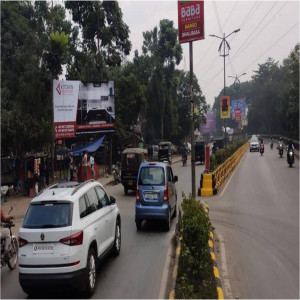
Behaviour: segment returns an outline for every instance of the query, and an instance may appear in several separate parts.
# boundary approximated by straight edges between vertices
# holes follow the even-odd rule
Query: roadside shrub
[[[215,280],[213,272],[213,263],[211,259],[208,243],[211,226],[209,219],[202,204],[190,196],[189,198],[184,198],[182,205],[183,211],[183,215],[180,221],[180,227],[182,231],[181,251],[179,259],[177,282],[175,292],[176,299],[180,298],[185,299],[198,299],[217,298],[217,293]]]
[[[240,147],[244,145],[247,140],[240,140],[236,142],[235,142],[232,144],[228,145],[226,149],[225,148],[219,149],[214,154],[210,156],[210,170],[213,171],[220,165],[224,162],[237,151]]]

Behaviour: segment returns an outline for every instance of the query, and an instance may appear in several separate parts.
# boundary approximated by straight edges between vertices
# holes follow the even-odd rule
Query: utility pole
[[[191,40],[189,43],[190,64],[190,83],[191,111],[191,165],[192,185],[192,197],[196,199],[196,194],[195,175],[195,156],[194,127],[194,109],[193,90],[193,45]]]
[[[221,37],[214,35],[209,35],[209,36],[218,38],[222,40],[222,41],[220,44],[218,51],[220,52],[220,56],[223,56],[224,60],[224,97],[226,94],[225,90],[226,88],[226,80],[225,75],[226,77],[225,64],[225,59],[229,54],[229,50],[231,49],[229,45],[229,44],[226,39],[231,35],[234,33],[236,33],[241,30],[239,29],[238,29],[225,36],[225,32],[223,35],[223,37]],[[224,119],[225,138],[225,149],[226,147],[226,119]],[[223,54],[221,54],[222,47],[223,45]],[[226,54],[226,47],[228,50],[228,54]]]
[[[244,75],[246,75],[246,73],[244,73],[240,74],[238,77],[238,75],[234,76],[229,76],[227,77],[234,78],[235,78],[234,82],[234,86],[237,87],[240,83],[240,82],[239,78]]]

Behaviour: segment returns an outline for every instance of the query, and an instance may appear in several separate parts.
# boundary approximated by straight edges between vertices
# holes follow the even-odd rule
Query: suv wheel
[[[172,216],[174,219],[177,215],[177,203],[175,203],[175,208]]]
[[[117,220],[116,225],[115,233],[115,237],[113,251],[114,256],[118,256],[120,252],[121,244],[121,229],[119,220]]]
[[[96,259],[95,250],[92,248],[90,248],[88,254],[87,262],[87,266],[86,279],[85,277],[86,283],[86,293],[85,291],[86,297],[89,297],[94,294],[96,282]]]

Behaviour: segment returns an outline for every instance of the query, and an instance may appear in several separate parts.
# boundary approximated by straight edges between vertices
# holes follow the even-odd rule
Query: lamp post
[[[223,56],[224,60],[224,97],[226,94],[225,89],[226,89],[225,66],[225,59],[229,54],[229,50],[231,49],[229,44],[226,39],[234,33],[236,33],[241,30],[239,29],[238,29],[225,36],[225,32],[222,37],[214,35],[209,35],[209,36],[218,38],[222,40],[219,47],[218,51],[220,52],[220,56]],[[225,137],[225,149],[226,147],[226,120],[224,119]],[[223,54],[221,54],[222,46],[223,48]],[[226,47],[228,51],[228,54],[226,54]]]
[[[240,82],[239,78],[244,75],[246,75],[246,73],[243,73],[238,76],[237,75],[235,76],[229,76],[227,77],[234,78],[235,78],[234,83],[235,87],[236,86],[240,84]]]

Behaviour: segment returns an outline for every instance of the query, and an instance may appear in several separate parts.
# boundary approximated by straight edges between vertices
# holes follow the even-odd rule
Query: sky
[[[221,40],[208,35],[225,36],[240,28],[240,31],[231,35],[227,40],[230,46],[229,56],[226,57],[225,73],[226,86],[230,86],[234,81],[233,77],[246,73],[239,78],[240,82],[250,81],[260,64],[265,63],[269,56],[281,65],[285,57],[286,59],[299,40],[299,1],[293,1],[219,1],[205,0],[204,5],[204,17],[205,39],[193,42],[193,69],[207,102],[212,106],[214,102],[214,97],[218,96],[224,85],[224,61],[218,50]],[[132,61],[136,49],[142,54],[143,32],[152,30],[156,25],[159,29],[159,20],[166,19],[173,20],[175,29],[178,29],[178,19],[177,0],[148,1],[140,0],[133,1],[121,0],[119,4],[123,14],[123,21],[129,26],[132,49],[128,60]],[[190,60],[188,43],[182,44],[183,52],[183,60],[177,68],[189,71]]]

